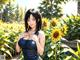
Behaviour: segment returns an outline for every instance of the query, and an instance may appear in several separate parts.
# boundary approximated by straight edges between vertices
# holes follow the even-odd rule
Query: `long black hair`
[[[33,9],[29,9],[26,13],[24,18],[25,26],[25,32],[28,32],[31,28],[32,27],[28,26],[28,17],[29,19],[31,14],[32,14],[36,21],[36,30],[35,34],[38,34],[38,32],[41,28],[42,25],[41,14],[37,11]]]

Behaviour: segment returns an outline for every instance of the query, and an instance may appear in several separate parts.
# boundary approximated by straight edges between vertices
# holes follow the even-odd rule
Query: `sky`
[[[42,0],[16,0],[16,4],[20,4],[18,5],[24,8],[26,7],[28,9],[32,8],[37,9],[37,8],[40,4]],[[75,2],[71,1],[66,4],[62,4],[62,9],[63,7],[62,12],[65,14],[63,15],[69,14],[67,15],[75,14],[73,15],[77,14],[77,3],[74,1]]]
[[[70,15],[72,14],[77,15],[77,2],[73,1],[71,1],[66,4],[62,4],[63,12],[65,16],[67,14]]]
[[[28,9],[32,8],[37,9],[37,8],[40,4],[41,0],[16,0],[17,5],[18,4],[24,8],[26,7]]]

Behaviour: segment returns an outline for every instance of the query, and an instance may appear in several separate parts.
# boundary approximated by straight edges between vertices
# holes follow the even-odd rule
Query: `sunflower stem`
[[[60,50],[60,41],[62,40],[59,40],[58,46],[59,48],[59,52]],[[59,53],[59,59],[60,57],[60,51]]]
[[[57,48],[55,48],[55,60],[56,60],[56,57],[57,53],[56,55],[57,51]]]

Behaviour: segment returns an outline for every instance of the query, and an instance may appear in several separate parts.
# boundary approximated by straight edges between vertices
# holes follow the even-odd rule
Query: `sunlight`
[[[63,10],[63,14],[66,15],[66,14],[71,15],[71,14],[76,15],[77,13],[77,2],[73,1],[69,1],[67,4],[63,4],[62,6]]]
[[[24,9],[26,7],[28,9],[32,8],[37,9],[37,8],[40,4],[41,0],[16,0],[16,3],[20,5],[18,6],[22,6]]]

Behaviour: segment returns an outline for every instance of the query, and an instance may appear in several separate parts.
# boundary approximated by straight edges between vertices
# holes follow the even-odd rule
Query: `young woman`
[[[45,43],[45,35],[43,31],[41,29],[42,21],[41,20],[41,16],[39,12],[34,10],[35,9],[30,9],[26,12],[25,17],[25,31],[20,37],[17,43],[16,44],[16,50],[19,54],[20,50],[20,48],[22,48],[23,56],[24,56],[24,60],[38,60],[39,59],[39,55],[43,55]]]

